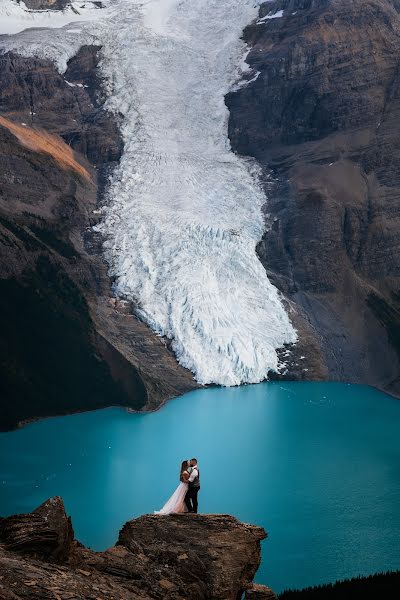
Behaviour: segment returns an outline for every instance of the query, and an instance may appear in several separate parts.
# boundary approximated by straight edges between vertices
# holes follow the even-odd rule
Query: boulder
[[[164,564],[168,564],[169,568],[186,582],[185,589],[195,590],[209,598],[220,600],[239,597],[239,592],[245,589],[247,582],[252,581],[260,562],[260,541],[267,536],[262,528],[244,524],[230,515],[182,515],[166,516],[146,515],[125,524],[120,533],[118,543],[137,553],[137,547],[146,548],[146,555],[155,558]]]
[[[70,518],[66,514],[62,497],[56,496],[47,500],[31,513],[25,514],[19,514],[4,518],[0,518],[0,541],[6,549],[12,550],[51,562],[65,562],[70,557],[74,535]]]

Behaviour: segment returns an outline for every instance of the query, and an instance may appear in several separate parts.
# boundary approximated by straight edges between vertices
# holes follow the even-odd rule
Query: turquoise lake
[[[199,459],[202,487],[199,497],[199,512],[229,513],[242,520],[264,526],[270,536],[263,544],[263,560],[256,581],[266,583],[278,592],[289,587],[300,587],[400,567],[400,402],[372,388],[342,384],[274,382],[235,388],[211,388],[193,392],[170,402],[157,413],[135,414],[116,408],[42,420],[16,431],[0,434],[0,512],[2,516],[34,509],[49,496],[61,495],[72,520],[77,539],[96,550],[102,550],[113,544],[123,523],[131,518],[159,509],[176,487],[180,460],[194,456]]]

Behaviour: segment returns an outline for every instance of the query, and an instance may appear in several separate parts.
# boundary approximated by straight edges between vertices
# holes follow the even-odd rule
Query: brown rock
[[[300,343],[288,363],[288,375],[297,378],[326,378],[374,385],[400,394],[400,246],[398,232],[400,224],[400,147],[399,142],[400,86],[398,59],[400,48],[400,4],[389,0],[276,0],[261,5],[260,17],[282,10],[284,16],[247,27],[244,38],[252,49],[247,60],[260,74],[256,80],[226,98],[230,112],[229,135],[235,151],[256,157],[263,168],[268,201],[266,206],[268,229],[258,247],[258,252],[270,278],[288,298],[295,324],[299,329]]]
[[[73,538],[73,531],[70,518],[66,514],[62,499],[58,496],[47,500],[31,513],[15,515],[0,519],[0,541],[5,548],[34,556],[50,562],[62,562],[67,560],[71,553]],[[24,585],[35,585],[35,581],[32,581]]]
[[[161,563],[166,564],[176,572],[191,579],[195,584],[204,583],[210,598],[220,599],[237,598],[240,590],[245,589],[245,581],[252,581],[260,561],[260,549],[259,542],[267,536],[262,528],[242,524],[233,517],[226,515],[180,515],[164,517],[146,515],[125,524],[120,533],[118,543],[130,548],[132,543],[138,544],[157,555]],[[188,556],[188,560],[181,561],[182,552]],[[171,546],[170,540],[177,540],[178,543]]]
[[[253,584],[245,591],[245,600],[277,600],[277,596],[275,594],[271,589],[266,586],[258,584]]]
[[[175,591],[179,588],[175,585],[175,584],[168,580],[164,579],[163,579],[159,581],[159,585],[168,592]]]
[[[266,535],[263,529],[242,523],[227,515],[185,515],[168,517],[149,515],[128,522],[122,527],[117,545],[104,552],[93,552],[71,538],[72,528],[60,498],[56,497],[48,500],[32,513],[8,517],[0,521],[0,598],[40,600],[47,598],[91,598],[135,600],[139,599],[172,600],[237,600],[250,585],[260,561],[260,542]]]

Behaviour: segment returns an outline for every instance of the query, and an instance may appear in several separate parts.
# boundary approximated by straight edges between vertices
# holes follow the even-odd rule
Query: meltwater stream
[[[183,458],[197,456],[201,469],[202,487],[199,497],[200,512],[230,513],[242,520],[264,526],[270,536],[263,544],[263,561],[256,579],[279,591],[288,587],[300,587],[400,567],[400,447],[398,433],[400,402],[369,387],[315,383],[266,383],[235,388],[213,388],[196,391],[170,402],[158,412],[150,414],[134,414],[115,408],[40,421],[13,432],[0,434],[0,515],[30,511],[51,495],[61,495],[71,516],[77,539],[97,550],[105,549],[115,542],[120,528],[125,521],[161,507],[177,485],[179,465]]]
[[[228,111],[223,98],[242,75],[246,48],[240,38],[244,27],[258,16],[258,1],[252,0],[107,0],[105,10],[82,9],[82,17],[90,21],[79,23],[76,16],[72,27],[24,32],[1,41],[2,45],[27,54],[33,53],[55,59],[61,71],[82,43],[101,44],[101,71],[108,97],[107,108],[122,115],[122,130],[125,146],[120,164],[110,183],[100,229],[106,238],[105,252],[115,284],[115,294],[134,301],[141,316],[156,332],[170,338],[179,363],[192,371],[199,382],[233,385],[264,380],[269,370],[278,368],[277,348],[297,338],[276,289],[270,282],[255,252],[265,226],[261,210],[266,199],[258,182],[255,164],[231,152],[227,132]]]

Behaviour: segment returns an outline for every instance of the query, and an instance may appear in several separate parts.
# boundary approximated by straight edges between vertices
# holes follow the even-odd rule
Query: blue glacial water
[[[318,383],[266,383],[236,388],[212,388],[193,392],[170,402],[161,411],[150,414],[133,414],[117,408],[42,420],[17,431],[0,434],[0,515],[31,511],[49,496],[62,495],[77,538],[95,550],[105,549],[115,542],[119,529],[126,520],[161,507],[176,486],[180,459],[197,455],[201,471],[202,487],[199,497],[200,512],[230,513],[242,520],[264,526],[270,536],[263,544],[263,561],[256,579],[279,591],[288,587],[299,587],[400,567],[400,401],[369,387]]]

